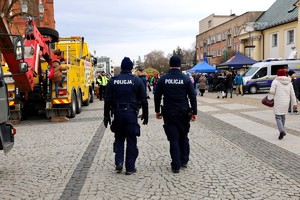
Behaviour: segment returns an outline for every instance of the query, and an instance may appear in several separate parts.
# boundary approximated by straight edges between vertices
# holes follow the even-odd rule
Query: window
[[[231,47],[232,45],[232,38],[228,38],[228,47]]]
[[[290,30],[288,31],[287,32],[287,44],[294,44],[294,30]]]
[[[226,31],[222,33],[222,40],[225,40],[226,38],[227,31],[226,33]]]
[[[220,42],[221,40],[221,34],[220,32],[217,36],[216,42]]]
[[[288,68],[288,65],[286,64],[284,65],[272,65],[271,68],[271,75],[275,75],[276,77],[277,73],[277,72],[279,69]]]
[[[231,35],[232,31],[232,29],[228,29],[228,33],[227,31],[228,35]]]
[[[211,28],[212,26],[212,21],[210,19],[208,22],[208,28]]]
[[[234,30],[234,37],[236,37],[238,35],[239,27],[235,27]]]
[[[267,76],[267,67],[264,67],[262,68],[255,74],[253,78],[255,79]]]
[[[239,51],[239,46],[240,45],[236,44],[234,46],[234,51],[237,52]]]
[[[272,47],[277,47],[278,43],[278,34],[276,33],[274,34],[272,34]]]

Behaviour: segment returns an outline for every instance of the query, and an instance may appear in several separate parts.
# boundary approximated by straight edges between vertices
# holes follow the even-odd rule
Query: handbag
[[[273,107],[274,105],[274,99],[268,99],[268,95],[266,95],[261,101],[263,105],[265,105],[269,107]]]

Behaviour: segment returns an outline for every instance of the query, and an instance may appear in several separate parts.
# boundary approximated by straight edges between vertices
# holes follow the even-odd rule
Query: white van
[[[279,60],[281,61],[276,60],[276,61],[272,60],[272,61],[259,62],[252,65],[251,67],[247,69],[243,75],[244,87],[243,87],[245,92],[248,92],[252,94],[257,93],[258,90],[265,90],[270,89],[271,84],[274,79],[275,77],[276,79],[278,69],[289,68],[287,69],[292,70],[296,72],[296,76],[300,78],[300,60]]]

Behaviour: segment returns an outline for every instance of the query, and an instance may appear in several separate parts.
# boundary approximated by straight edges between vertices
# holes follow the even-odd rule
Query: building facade
[[[19,34],[23,35],[25,32],[26,20],[26,16],[25,14],[21,14],[21,3],[26,2],[28,7],[28,12],[27,10],[28,15],[33,16],[35,20],[37,27],[45,27],[55,29],[54,10],[54,0],[23,0],[15,3],[14,3],[11,13],[10,11],[10,16],[12,16],[16,15],[16,17],[13,17],[13,21],[9,24],[11,32],[15,34]],[[42,4],[44,8],[44,12],[41,18],[38,16],[40,16],[38,8],[39,4]],[[11,3],[11,1],[6,1],[6,3]]]
[[[210,27],[208,25],[214,21],[208,19],[213,16],[210,16],[201,21],[199,24],[202,28],[199,28],[200,33],[196,37],[196,42],[197,62],[203,61],[206,56],[210,65],[216,65],[221,63],[225,61],[231,57],[235,52],[240,51],[242,52],[246,50],[240,48],[245,48],[241,43],[238,36],[241,30],[245,23],[254,21],[262,14],[261,10],[256,12],[247,12],[239,16],[231,15],[227,18],[225,18],[224,22],[213,27]],[[207,23],[208,28],[205,32],[200,30],[204,27],[203,23]]]

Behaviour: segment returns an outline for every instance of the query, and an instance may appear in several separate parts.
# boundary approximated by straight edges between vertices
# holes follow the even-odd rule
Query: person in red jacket
[[[54,68],[54,74],[52,79],[55,84],[55,86],[56,98],[58,95],[58,87],[63,87],[62,83],[64,82],[65,78],[62,73],[64,71],[68,69],[70,67],[66,66],[61,66],[60,64],[60,60],[57,59],[52,62],[52,68]]]

